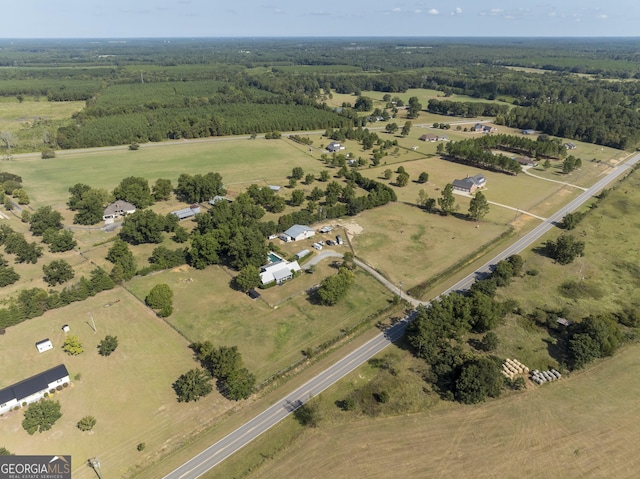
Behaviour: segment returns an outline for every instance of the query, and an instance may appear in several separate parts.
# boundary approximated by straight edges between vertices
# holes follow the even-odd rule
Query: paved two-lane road
[[[165,479],[191,479],[199,477],[285,418],[311,398],[319,394],[402,336],[408,323],[407,319],[397,323],[382,334],[378,335],[353,352],[334,364],[326,370],[249,421],[166,476]]]
[[[323,391],[391,344],[402,336],[411,316],[393,326],[354,351],[302,386],[273,405],[263,412],[167,475],[164,479],[193,479],[198,478],[285,418],[312,397]],[[623,164],[616,167],[606,176],[530,232],[525,235],[477,270],[447,290],[447,292],[465,290],[480,276],[490,271],[495,264],[511,255],[518,253],[530,245],[548,231],[568,213],[575,210],[631,168],[640,160],[640,153]],[[398,289],[392,285],[395,293]]]

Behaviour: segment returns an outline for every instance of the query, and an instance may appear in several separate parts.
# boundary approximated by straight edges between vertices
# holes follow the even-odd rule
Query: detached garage
[[[40,353],[53,349],[53,345],[49,338],[36,342],[36,347],[39,353]]]

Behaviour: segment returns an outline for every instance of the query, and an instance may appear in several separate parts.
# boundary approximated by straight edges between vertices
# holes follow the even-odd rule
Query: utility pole
[[[93,319],[92,313],[87,313],[90,315],[92,323],[92,328],[94,331],[94,335],[97,331],[97,327],[96,329],[94,318]]]
[[[93,457],[88,460],[89,464],[94,470],[99,479],[102,479],[101,472],[101,465],[99,460],[97,457]]]

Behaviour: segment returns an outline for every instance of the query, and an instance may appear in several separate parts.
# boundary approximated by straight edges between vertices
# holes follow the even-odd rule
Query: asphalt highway
[[[392,343],[402,337],[408,324],[412,319],[413,313],[406,318],[392,326],[340,360],[318,375],[243,425],[167,475],[163,479],[194,479],[201,476],[288,416],[310,399],[319,394],[349,373],[383,350]],[[448,289],[444,294],[454,291],[462,291],[468,289],[475,280],[490,272],[497,262],[521,251],[536,241],[562,219],[566,214],[575,210],[630,169],[640,160],[640,154],[637,154],[623,164],[616,166],[605,176],[530,232],[520,238],[477,270]],[[392,285],[394,293],[398,289]]]

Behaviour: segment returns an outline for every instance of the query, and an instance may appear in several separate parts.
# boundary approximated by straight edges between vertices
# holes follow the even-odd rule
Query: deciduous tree
[[[24,413],[24,419],[22,422],[22,426],[28,434],[32,435],[37,431],[42,433],[52,428],[56,421],[62,417],[60,402],[46,399],[43,399],[37,402],[32,403]]]
[[[186,402],[197,401],[198,399],[207,395],[212,391],[211,377],[204,369],[196,368],[198,369],[193,369],[182,375],[173,383],[173,388],[176,393],[179,402]]]

